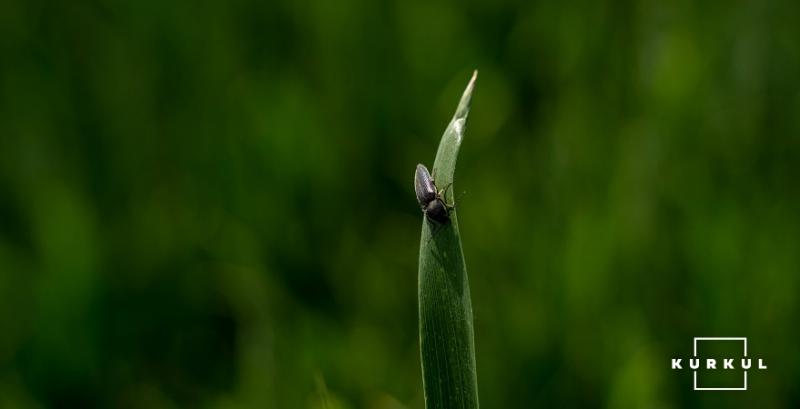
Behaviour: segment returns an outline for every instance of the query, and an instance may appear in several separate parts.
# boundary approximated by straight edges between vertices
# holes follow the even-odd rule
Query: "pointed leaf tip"
[[[474,87],[478,73],[478,69],[474,70],[471,78],[463,93],[455,114],[453,119],[466,118],[469,112],[471,103],[471,99]]]

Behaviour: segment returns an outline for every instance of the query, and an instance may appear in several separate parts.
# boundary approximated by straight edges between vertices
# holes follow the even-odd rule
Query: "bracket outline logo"
[[[743,357],[747,357],[747,337],[694,337],[693,342],[693,357],[698,359],[698,341],[743,341]],[[747,371],[745,368],[743,375],[743,387],[698,387],[698,377],[696,368],[693,372],[693,390],[718,391],[747,391]]]

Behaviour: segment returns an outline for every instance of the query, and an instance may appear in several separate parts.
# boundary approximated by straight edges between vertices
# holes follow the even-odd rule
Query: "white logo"
[[[757,367],[753,367],[754,360],[748,357],[748,342],[746,337],[695,337],[693,344],[693,358],[688,359],[689,367],[693,372],[693,390],[722,391],[745,391],[748,387],[748,370],[754,369],[761,370],[767,369],[763,359],[757,359]],[[698,352],[698,343],[703,342],[719,342],[724,341],[728,342],[733,341],[742,343],[742,357],[718,359],[714,358],[700,359]],[[743,376],[741,385],[722,387],[716,386],[700,385],[698,381],[698,369],[730,371],[735,370],[743,370]],[[671,365],[673,370],[682,370],[684,362],[682,358],[674,358]]]

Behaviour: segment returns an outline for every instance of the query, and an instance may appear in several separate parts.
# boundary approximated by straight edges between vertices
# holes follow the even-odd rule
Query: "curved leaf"
[[[473,318],[469,287],[457,219],[457,209],[451,209],[449,223],[440,225],[429,221],[423,217],[419,262],[419,306],[421,358],[426,408],[478,408],[478,397],[473,328]],[[439,190],[453,182],[456,160],[463,137],[477,71],[476,70],[464,92],[454,116],[443,134],[433,166],[433,176]],[[447,203],[452,203],[454,187],[450,186],[445,195]]]

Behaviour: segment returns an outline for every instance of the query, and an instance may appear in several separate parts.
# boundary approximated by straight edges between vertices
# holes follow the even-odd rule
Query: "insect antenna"
[[[465,190],[458,195],[456,199],[453,203],[453,206],[455,206],[455,202],[459,200],[465,195],[467,194],[467,191]]]

